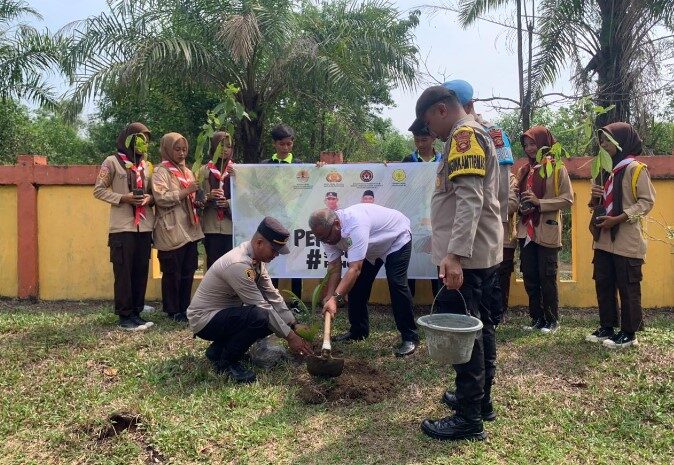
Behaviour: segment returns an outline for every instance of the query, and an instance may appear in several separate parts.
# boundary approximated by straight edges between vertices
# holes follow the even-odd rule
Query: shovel
[[[344,359],[336,358],[332,358],[331,353],[331,343],[330,339],[331,325],[331,314],[328,312],[325,313],[323,343],[321,351],[321,356],[312,355],[307,358],[307,369],[310,374],[314,376],[335,377],[340,376],[344,367]]]

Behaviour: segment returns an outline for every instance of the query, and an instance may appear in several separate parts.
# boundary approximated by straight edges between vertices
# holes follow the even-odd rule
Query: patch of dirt
[[[313,377],[306,372],[297,377],[296,381],[300,387],[299,396],[301,400],[308,404],[332,403],[345,405],[360,401],[371,404],[380,402],[389,397],[394,390],[395,384],[391,378],[362,360],[358,359],[346,359],[342,375],[335,378],[321,378]]]
[[[101,428],[97,435],[97,439],[100,440],[106,439],[120,434],[126,430],[133,432],[137,430],[142,423],[140,415],[127,412],[117,412],[109,416],[107,424]]]

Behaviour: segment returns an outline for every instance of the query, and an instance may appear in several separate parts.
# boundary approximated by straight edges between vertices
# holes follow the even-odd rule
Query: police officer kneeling
[[[208,269],[193,298],[187,312],[190,328],[197,337],[213,342],[206,351],[206,356],[212,363],[216,372],[228,374],[236,382],[253,382],[256,378],[255,373],[243,367],[239,361],[253,343],[273,333],[287,340],[290,350],[301,356],[311,354],[310,345],[293,331],[296,321],[294,315],[287,307],[279,291],[273,286],[265,265],[281,254],[289,253],[287,243],[290,233],[275,219],[267,216],[260,224],[251,240],[243,243],[220,258]]]
[[[479,318],[484,326],[475,339],[470,360],[466,363],[453,365],[456,372],[456,395],[445,394],[444,400],[457,410],[456,414],[436,421],[424,420],[421,426],[424,433],[437,439],[485,439],[483,420],[495,419],[491,399],[491,387],[495,370],[496,351],[494,329],[501,312],[500,295],[497,284],[497,271],[502,258],[503,231],[498,200],[498,164],[495,146],[490,137],[472,115],[467,114],[458,101],[456,93],[443,86],[435,86],[425,90],[417,101],[415,126],[426,125],[430,131],[446,142],[442,160],[439,164],[431,206],[432,244],[432,260],[439,268],[439,277],[446,287],[436,300],[440,312],[464,313],[462,299],[455,290],[459,290],[470,314]]]

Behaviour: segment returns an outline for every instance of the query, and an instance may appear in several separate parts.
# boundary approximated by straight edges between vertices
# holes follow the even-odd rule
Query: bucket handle
[[[443,285],[441,287],[435,296],[431,308],[431,316],[434,312],[435,306],[437,299],[441,292],[445,291],[446,289],[449,293],[450,290],[445,288],[447,287]],[[458,293],[464,306],[464,308],[466,315],[471,316],[468,309],[467,304],[464,297],[460,291],[459,289],[454,290]]]

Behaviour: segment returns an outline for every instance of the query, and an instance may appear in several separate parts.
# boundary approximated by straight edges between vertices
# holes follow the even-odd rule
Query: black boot
[[[485,396],[482,403],[482,408],[481,412],[483,421],[492,421],[496,420],[496,414],[493,408],[493,405],[491,401],[490,396],[487,396],[485,389]],[[442,401],[444,403],[453,410],[458,410],[458,402],[455,394],[449,391],[446,391],[443,396]]]
[[[214,342],[212,342],[206,350],[205,353],[206,358],[213,363],[217,363],[221,358],[223,350],[223,346]]]
[[[480,413],[480,404],[470,404],[472,405],[462,406],[461,411],[451,416],[435,421],[426,419],[422,422],[421,427],[422,431],[427,435],[434,438],[442,440],[482,440],[486,439],[487,435],[483,428],[483,424]]]
[[[213,364],[215,371],[219,374],[224,374],[229,376],[235,383],[251,383],[256,381],[256,374],[251,370],[247,369],[239,362],[229,362],[225,360],[221,360]]]

